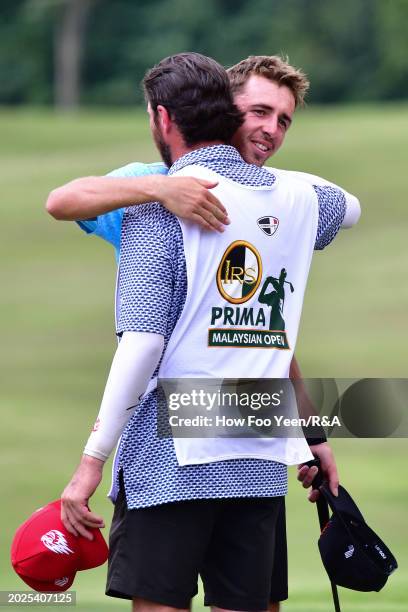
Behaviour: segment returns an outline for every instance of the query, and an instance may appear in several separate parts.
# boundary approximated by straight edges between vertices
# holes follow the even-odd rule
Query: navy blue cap
[[[326,483],[319,488],[333,512],[329,521],[324,528],[319,539],[318,544],[322,561],[331,581],[340,586],[359,591],[380,591],[387,581],[388,577],[398,566],[395,558],[389,549],[376,533],[367,525],[362,514],[345,488],[339,485],[339,494],[336,498],[330,491]]]

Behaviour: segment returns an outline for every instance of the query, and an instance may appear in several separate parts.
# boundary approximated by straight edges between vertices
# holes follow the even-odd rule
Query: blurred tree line
[[[180,51],[193,50],[212,56],[225,65],[230,65],[251,54],[288,54],[291,63],[303,69],[310,77],[312,84],[309,101],[323,103],[353,101],[402,99],[408,97],[408,0],[0,0],[0,104],[54,104],[73,108],[79,101],[83,104],[131,105],[142,101],[139,83],[147,69],[163,57]]]

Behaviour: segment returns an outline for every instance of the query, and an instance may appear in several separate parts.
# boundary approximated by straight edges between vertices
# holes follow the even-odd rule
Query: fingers
[[[297,477],[298,481],[302,482],[302,486],[305,488],[309,488],[312,484],[312,483],[318,472],[318,468],[315,466],[309,468],[307,465],[303,465],[298,469],[298,473]]]
[[[338,495],[339,478],[337,470],[336,465],[333,460],[333,463],[328,467],[327,472],[327,476],[330,490],[335,497],[339,496]]]
[[[104,527],[103,519],[92,512],[80,502],[63,499],[61,506],[61,519],[64,525],[69,532],[76,536],[80,535],[90,540],[93,540],[93,533],[86,528],[94,529]]]
[[[201,226],[211,230],[215,230],[221,232],[225,231],[225,225],[230,224],[226,209],[214,195],[207,191],[200,196],[196,203],[192,208],[191,213],[187,210],[183,216],[190,219],[190,220],[197,221],[197,214],[205,222],[204,224],[200,223]]]
[[[319,499],[320,495],[320,494],[319,490],[316,489],[312,489],[308,495],[308,500],[313,503],[314,503]]]
[[[215,187],[218,185],[218,181],[212,181],[205,179],[196,179],[199,183],[208,189],[210,189]]]
[[[77,531],[73,526],[66,509],[63,502],[62,502],[61,507],[61,520],[64,526],[67,530],[67,531],[75,536],[79,535]]]
[[[312,484],[312,483],[318,472],[318,468],[315,466],[309,467],[306,465],[302,465],[298,467],[298,473],[297,477],[298,481],[302,482],[302,486],[305,488],[309,488]],[[308,500],[313,503],[316,502],[320,495],[319,490],[317,489],[312,489],[308,495]]]
[[[216,217],[224,223],[225,223],[225,218],[229,224],[229,222],[227,210],[221,202],[211,192],[207,192],[206,197],[206,201],[203,202],[203,205],[213,212]]]
[[[209,225],[210,229],[216,230],[222,233],[225,229],[224,226],[230,223],[228,217],[217,205],[210,201],[206,202],[203,202],[201,206],[197,206],[194,212],[203,218],[205,222]]]
[[[214,229],[212,225],[205,220],[204,217],[196,213],[192,213],[191,217],[190,217],[192,221],[193,221],[203,228],[203,229],[210,230],[210,231]],[[219,230],[222,231],[224,230]]]
[[[313,452],[314,456],[319,458],[323,478],[327,481],[331,492],[336,498],[338,495],[339,477],[333,452],[327,442],[313,448]],[[314,466],[310,469],[307,465],[303,464],[298,467],[298,480],[302,482],[303,487],[308,488],[312,483],[318,471],[318,467]],[[308,497],[309,501],[314,502],[319,498],[319,490],[312,490]]]
[[[316,456],[320,459],[321,465],[322,474],[325,480],[328,482],[330,490],[334,496],[338,496],[339,477],[336,464],[335,458],[333,452],[328,443],[320,444],[320,447],[314,448],[313,453]]]
[[[217,186],[218,182],[215,181],[213,182],[201,179],[197,179],[198,182],[207,189],[206,197],[203,201],[202,205],[208,208],[207,204],[212,205],[212,211],[215,216],[220,220],[224,222],[224,218],[228,218],[227,210],[217,197],[208,190]]]
[[[225,207],[220,201],[210,190],[219,183],[216,181],[211,181],[189,177],[171,177],[164,184],[159,200],[173,213],[182,218],[196,222],[202,227],[208,230],[224,231],[226,225],[230,223],[227,211]]]

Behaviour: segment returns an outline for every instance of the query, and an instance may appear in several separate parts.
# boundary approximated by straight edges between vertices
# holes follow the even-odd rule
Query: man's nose
[[[272,137],[276,135],[278,128],[278,118],[275,116],[270,116],[264,121],[263,126],[263,130],[266,136],[267,135],[268,135]]]

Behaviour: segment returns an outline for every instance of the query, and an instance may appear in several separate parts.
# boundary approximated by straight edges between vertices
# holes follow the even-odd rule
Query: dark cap
[[[318,544],[323,564],[331,581],[340,586],[359,591],[380,591],[387,581],[388,577],[398,566],[395,558],[389,549],[376,533],[367,525],[362,514],[349,494],[343,487],[339,485],[339,494],[337,498],[331,493],[327,485],[323,484],[320,489],[332,510],[333,514],[321,533]]]

